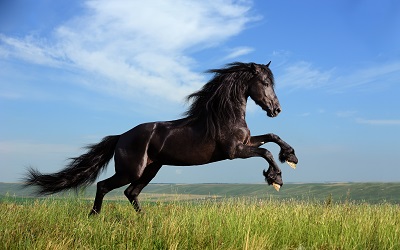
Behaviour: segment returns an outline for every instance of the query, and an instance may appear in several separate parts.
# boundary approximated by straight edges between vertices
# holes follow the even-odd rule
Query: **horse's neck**
[[[246,115],[247,99],[249,98],[244,97],[242,101],[242,103],[240,109],[237,111],[239,112],[238,117],[241,117],[241,119],[245,120]]]
[[[238,106],[235,112],[235,120],[231,121],[233,122],[237,122],[239,120],[243,120],[244,124],[245,123],[246,113],[247,99],[245,98],[243,98],[241,102]]]

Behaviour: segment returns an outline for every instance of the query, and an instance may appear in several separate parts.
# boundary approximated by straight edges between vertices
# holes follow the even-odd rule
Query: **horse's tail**
[[[39,188],[36,193],[44,195],[57,193],[64,190],[81,187],[82,186],[87,186],[93,183],[108,164],[114,154],[115,148],[120,136],[121,135],[107,136],[100,143],[87,146],[88,152],[78,157],[70,159],[70,163],[62,170],[59,172],[51,174],[42,174],[37,170],[30,168],[25,178],[24,177],[25,186],[36,186]]]

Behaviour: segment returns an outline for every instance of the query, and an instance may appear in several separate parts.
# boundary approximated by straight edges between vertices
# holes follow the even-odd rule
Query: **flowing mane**
[[[189,108],[185,113],[189,123],[198,122],[204,122],[206,130],[206,136],[215,139],[223,126],[227,123],[241,117],[236,117],[238,113],[237,111],[240,107],[238,103],[242,102],[243,94],[247,87],[246,84],[254,75],[252,67],[251,68],[252,63],[248,63],[234,62],[235,63],[227,64],[225,68],[208,70],[207,73],[214,73],[214,77],[198,91],[191,94],[187,97],[187,100],[192,102]],[[269,70],[269,75],[272,76]]]

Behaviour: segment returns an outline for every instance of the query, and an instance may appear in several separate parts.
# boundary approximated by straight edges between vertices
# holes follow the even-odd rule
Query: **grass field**
[[[333,186],[318,186],[319,194],[312,187],[308,187],[309,192],[297,198],[289,198],[275,197],[276,193],[269,194],[267,185],[241,185],[205,184],[196,186],[166,184],[150,186],[142,197],[145,214],[136,214],[126,200],[119,200],[117,195],[110,194],[111,200],[106,200],[102,212],[99,216],[88,218],[87,215],[92,205],[91,189],[77,196],[67,195],[63,197],[58,196],[42,199],[22,198],[14,193],[2,196],[0,200],[0,249],[400,249],[400,205],[393,196],[398,196],[398,184],[328,184]],[[379,202],[376,197],[369,202],[364,198],[363,190],[372,186],[376,192],[387,194],[383,201]],[[360,187],[359,199],[351,200]],[[337,185],[345,186],[339,193]],[[378,186],[391,191],[380,190]],[[193,193],[187,193],[191,187]],[[243,190],[242,195],[236,189]],[[90,201],[85,195],[91,196]],[[371,197],[375,194],[369,191]],[[324,197],[320,199],[314,197]]]
[[[131,206],[125,202],[106,201],[102,215],[95,217],[86,217],[91,205],[87,200],[75,198],[37,200],[33,202],[15,203],[11,197],[0,202],[0,249],[400,249],[400,209],[398,205],[388,204],[344,204],[289,201],[260,200],[252,198],[231,198],[193,202],[176,201],[149,203],[144,204],[145,214],[135,214]]]

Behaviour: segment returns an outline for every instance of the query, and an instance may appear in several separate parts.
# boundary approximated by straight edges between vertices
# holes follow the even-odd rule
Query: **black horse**
[[[152,180],[163,165],[200,165],[227,159],[256,157],[262,157],[269,163],[268,171],[262,171],[269,185],[273,184],[278,191],[282,184],[281,171],[269,150],[259,147],[268,142],[274,142],[280,146],[279,158],[281,162],[287,161],[293,168],[298,161],[293,148],[274,134],[251,136],[245,120],[246,105],[248,97],[252,99],[271,117],[277,116],[281,110],[279,102],[275,94],[273,75],[268,65],[234,62],[223,68],[210,70],[207,73],[214,73],[214,77],[198,91],[188,96],[192,103],[182,119],[172,121],[154,122],[141,124],[122,134],[105,137],[100,143],[89,146],[87,153],[75,158],[60,172],[52,174],[42,174],[34,169],[30,168],[24,180],[26,186],[38,186],[37,194],[51,194],[69,189],[92,184],[114,155],[115,167],[115,174],[109,178],[97,183],[97,190],[93,208],[89,215],[100,213],[103,198],[111,190],[130,184],[124,192],[130,202],[138,213],[141,209],[137,198],[144,187]]]

